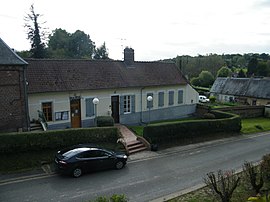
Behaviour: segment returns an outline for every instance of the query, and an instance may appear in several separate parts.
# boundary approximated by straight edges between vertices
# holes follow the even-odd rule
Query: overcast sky
[[[51,31],[57,28],[61,28],[71,33],[77,30],[81,30],[90,35],[91,40],[99,47],[105,40],[109,53],[109,57],[113,59],[123,59],[122,48],[127,46],[132,47],[135,51],[135,60],[140,61],[149,61],[170,58],[180,55],[190,55],[194,56],[199,54],[203,55],[211,53],[215,53],[220,54],[225,53],[270,53],[270,0],[78,0],[74,1],[68,0],[5,0],[1,2],[0,11],[0,37],[12,48],[19,50],[30,50],[30,43],[26,38],[26,31],[24,27],[24,17],[29,12],[31,4],[34,4],[35,12],[39,14],[43,14],[41,20],[47,21],[45,25]]]

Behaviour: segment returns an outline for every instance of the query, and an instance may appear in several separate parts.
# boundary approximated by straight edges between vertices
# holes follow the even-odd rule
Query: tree
[[[34,5],[32,4],[30,8],[30,14],[26,14],[28,15],[23,19],[25,20],[25,24],[24,26],[27,30],[27,39],[30,40],[31,44],[31,50],[30,48],[31,56],[31,57],[36,58],[44,58],[46,53],[45,52],[45,43],[43,42],[46,38],[47,32],[39,25],[43,23],[40,23],[38,22],[39,18],[43,15],[37,14],[35,13],[34,9]]]
[[[260,61],[257,66],[256,73],[257,76],[262,76],[266,77],[270,75],[270,69],[268,65],[267,66],[267,62]]]
[[[69,48],[70,52],[72,58],[76,58],[80,59],[84,58],[88,59],[92,59],[94,53],[95,47],[95,46],[94,42],[91,41],[90,36],[84,33],[83,31],[77,30],[76,32],[72,34],[70,40],[70,44]]]
[[[248,64],[248,69],[247,74],[249,77],[255,74],[258,63],[258,61],[256,57],[252,57]]]
[[[106,49],[105,41],[101,46],[95,49],[95,52],[94,59],[109,59],[108,54],[107,47]]]
[[[228,67],[224,66],[220,68],[217,73],[217,77],[230,77],[232,74],[231,68],[230,70]]]
[[[241,178],[235,175],[234,176],[234,171],[228,171],[224,173],[220,170],[219,170],[216,176],[213,172],[208,173],[206,178],[204,178],[204,181],[207,186],[211,189],[220,200],[222,202],[230,202],[230,200],[232,197],[234,191],[238,185]]]
[[[49,57],[56,58],[69,58],[70,52],[69,53],[69,48],[71,33],[70,35],[67,31],[60,28],[61,29],[55,29],[49,37],[48,46],[48,53]]]
[[[199,77],[201,84],[202,87],[207,87],[211,86],[214,82],[215,78],[214,80],[214,77],[211,72],[207,71],[202,71],[199,75]]]
[[[246,74],[243,69],[240,69],[238,73],[238,78],[246,78]]]

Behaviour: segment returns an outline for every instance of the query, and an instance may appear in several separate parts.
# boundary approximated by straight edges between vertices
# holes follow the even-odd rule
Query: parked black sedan
[[[108,169],[110,168],[121,169],[126,165],[127,157],[123,152],[116,152],[102,148],[90,145],[77,145],[57,152],[55,159],[55,164],[56,168],[60,173],[72,175],[74,177],[80,177],[84,173],[92,171]]]

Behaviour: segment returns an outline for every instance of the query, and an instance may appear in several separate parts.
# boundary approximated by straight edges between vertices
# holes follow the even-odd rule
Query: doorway
[[[81,126],[81,111],[80,98],[70,98],[70,103],[71,119],[71,127],[74,128],[80,128]]]
[[[111,106],[112,116],[114,120],[115,123],[119,123],[119,96],[111,96]]]

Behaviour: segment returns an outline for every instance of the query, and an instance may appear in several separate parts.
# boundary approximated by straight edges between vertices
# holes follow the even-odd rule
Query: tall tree
[[[84,31],[77,30],[76,32],[71,35],[70,45],[69,49],[70,48],[71,57],[76,58],[81,58],[92,59],[94,52],[95,48],[95,44],[94,43],[90,38],[91,37],[83,32]]]
[[[109,59],[108,54],[107,47],[106,49],[105,41],[101,46],[95,49],[95,52],[94,59]]]
[[[67,32],[67,31],[60,28],[59,29],[55,29],[49,36],[48,47],[48,53],[49,57],[54,58],[69,58],[71,54],[69,49],[70,43],[71,34]]]
[[[247,75],[250,76],[251,76],[255,74],[258,63],[258,61],[256,57],[255,57],[251,58],[251,59],[248,64],[248,68]]]
[[[35,13],[34,9],[34,5],[32,4],[30,8],[30,13],[25,16],[24,21],[25,19],[25,24],[24,26],[27,30],[27,39],[30,40],[31,44],[31,48],[30,53],[31,51],[31,57],[36,58],[44,58],[46,54],[45,51],[45,43],[43,42],[46,38],[46,32],[44,27],[43,29],[40,25],[40,24],[44,24],[46,22],[40,23],[38,21],[39,19],[42,15]]]

